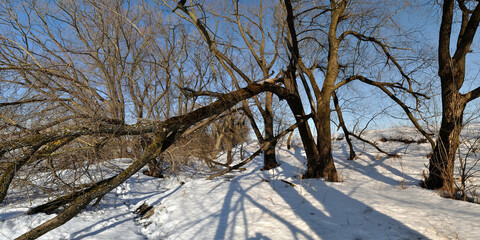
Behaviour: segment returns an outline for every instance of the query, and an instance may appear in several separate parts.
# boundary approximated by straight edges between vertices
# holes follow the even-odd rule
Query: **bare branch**
[[[465,98],[467,99],[466,101],[468,102],[473,100],[479,97],[480,97],[480,87],[479,87],[475,88],[475,89],[471,91],[466,94],[465,93]]]
[[[390,47],[379,40],[377,38],[373,37],[366,36],[360,33],[353,31],[346,31],[342,33],[343,34],[339,37],[339,41],[342,41],[346,36],[351,35],[362,41],[366,41],[371,42],[379,46],[381,46],[380,47],[387,58],[390,61],[395,65],[397,69],[404,78],[408,81],[410,90],[412,90],[411,81],[410,77],[403,71],[403,69],[396,59],[391,55],[389,49]]]
[[[390,153],[389,153],[385,151],[378,147],[375,143],[363,138],[360,136],[352,132],[350,132],[350,135],[358,139],[359,140],[364,142],[367,143],[372,146],[380,152],[385,154],[390,157],[395,157],[398,155]]]
[[[435,143],[434,141],[429,134],[425,132],[425,131],[420,125],[408,107],[399,99],[391,92],[386,88],[384,83],[380,83],[359,75],[356,75],[349,78],[350,79],[354,80],[355,79],[365,83],[376,87],[383,91],[386,94],[404,110],[410,120],[414,125],[419,132],[428,140],[432,147],[432,149],[435,148]]]
[[[261,147],[257,151],[247,158],[243,160],[239,163],[233,166],[229,166],[224,170],[218,173],[211,175],[205,179],[209,180],[221,176],[233,170],[234,170],[238,169],[254,159],[255,157],[259,155],[264,151],[272,144],[280,139],[290,132],[295,130],[297,128],[298,124],[299,123],[295,123],[272,139],[265,141],[261,143]],[[312,115],[308,115],[304,117],[303,117],[301,121],[299,122],[304,122],[308,120],[311,116]]]
[[[457,49],[453,57],[456,61],[458,61],[464,57],[469,50],[470,52],[470,45],[471,45],[480,22],[480,2],[475,8],[469,19],[467,24],[464,28],[463,34],[459,35],[459,39],[461,39],[457,45]]]

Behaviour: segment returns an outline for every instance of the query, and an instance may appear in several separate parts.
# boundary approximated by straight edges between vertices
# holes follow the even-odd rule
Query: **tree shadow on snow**
[[[141,190],[135,189],[135,191],[129,190],[128,194],[128,198],[124,198],[114,202],[112,199],[118,198],[117,194],[111,192],[104,197],[106,198],[112,198],[96,207],[91,207],[87,208],[87,211],[93,208],[97,210],[107,210],[120,207],[125,204],[132,205],[136,205],[141,202],[147,202],[151,206],[155,206],[159,204],[162,200],[170,196],[179,190],[183,185],[182,183],[165,195],[161,194],[167,191],[165,190],[160,193],[156,192],[152,193],[147,190],[143,191]],[[93,237],[106,231],[109,231],[118,226],[124,223],[133,221],[139,215],[136,215],[132,212],[128,212],[120,214],[106,218],[94,222],[90,225],[79,230],[71,234],[71,237],[75,239],[83,239]],[[140,183],[144,183],[153,179],[148,179],[143,181],[136,180]],[[93,231],[90,231],[96,227],[96,226],[103,226]],[[156,199],[154,198],[158,195],[162,196]],[[125,219],[118,221],[115,220],[121,218]]]
[[[344,183],[326,183],[320,180],[306,179],[301,183],[299,178],[287,178],[297,186],[293,187],[280,180],[301,171],[304,164],[296,166],[281,161],[282,157],[278,158],[281,168],[275,170],[275,176],[267,178],[268,172],[257,172],[262,167],[255,164],[254,169],[250,165],[248,171],[240,173],[232,179],[215,181],[207,197],[215,198],[221,206],[219,211],[209,205],[210,200],[205,202],[199,197],[195,197],[190,200],[195,201],[198,208],[212,213],[201,218],[190,218],[186,221],[182,221],[175,225],[176,232],[180,232],[195,229],[198,236],[208,232],[213,239],[227,239],[231,238],[240,239],[263,240],[280,238],[285,239],[421,239],[428,239],[424,235],[410,228],[401,222],[386,215],[336,189],[337,184]],[[359,163],[351,162],[351,168],[375,179],[391,184],[398,184],[399,182],[378,172],[374,167],[378,165],[387,168],[384,163],[385,159],[381,159],[374,162],[373,166],[363,166]],[[300,161],[304,162],[304,158],[300,147],[293,150],[284,150]],[[388,170],[395,174],[402,174],[392,169]],[[262,161],[261,155],[253,161]],[[415,179],[405,176],[409,180],[414,181]],[[226,192],[222,186],[227,186]]]
[[[235,236],[240,238],[239,233],[235,231],[236,222],[240,220],[243,221],[242,225],[246,227],[242,231],[246,239],[270,239],[263,234],[266,234],[253,229],[249,229],[248,226],[254,226],[254,224],[246,224],[250,221],[254,221],[254,219],[249,219],[247,212],[253,209],[249,209],[247,204],[251,204],[265,214],[268,214],[289,230],[293,236],[298,236],[302,239],[312,239],[309,233],[299,228],[292,222],[282,217],[280,213],[276,213],[270,210],[267,206],[262,204],[257,201],[255,196],[254,196],[248,192],[257,190],[256,187],[262,184],[270,184],[266,182],[260,182],[251,185],[247,188],[243,188],[240,183],[233,181],[230,185],[230,187],[224,199],[221,211],[219,215],[219,219],[214,239],[227,239],[230,237]],[[251,233],[255,230],[255,237],[248,238],[249,233]],[[280,226],[274,224],[273,229],[278,229]],[[234,200],[234,195],[238,195],[238,199]]]
[[[105,224],[113,220],[122,217],[131,213],[122,213],[124,214],[119,214],[111,217],[109,218],[103,219],[92,224],[71,234],[70,236],[75,239],[83,239],[94,236],[111,229],[116,227],[117,226],[126,222],[133,221],[133,217],[128,217],[120,221],[117,221],[111,224]],[[89,231],[98,225],[106,225],[94,231],[83,234],[84,232]]]
[[[386,160],[390,160],[394,158],[385,155],[385,156],[377,160],[375,156],[366,152],[361,153],[366,156],[370,159],[370,163],[360,159],[354,160],[347,160],[349,153],[346,145],[342,143],[342,154],[333,154],[335,160],[335,164],[343,166],[344,168],[351,169],[355,171],[380,182],[395,186],[398,186],[402,184],[402,180],[396,180],[384,174],[380,173],[376,167],[380,167],[399,177],[403,179],[404,177],[406,185],[417,185],[419,181],[411,176],[385,163]],[[398,153],[405,149],[409,146],[405,146],[395,150],[393,153]],[[354,145],[354,149],[357,153],[361,151]],[[369,165],[363,165],[358,161],[364,161]],[[396,160],[401,161],[401,158]]]
[[[398,221],[384,214],[377,211],[365,204],[339,191],[320,180],[310,180],[303,180],[308,183],[301,186],[292,187],[285,184],[285,188],[275,188],[277,194],[288,204],[287,208],[294,212],[296,216],[305,222],[315,235],[308,239],[417,239],[428,239],[426,237]],[[298,235],[294,237],[298,240]],[[299,190],[302,186],[303,190]]]
[[[321,180],[303,180],[308,181],[310,186],[304,186],[300,192],[299,186],[293,187],[279,180],[273,180],[269,182],[258,182],[244,187],[240,182],[243,177],[240,176],[232,181],[223,202],[216,229],[214,239],[227,239],[234,236],[240,239],[269,239],[271,235],[285,239],[414,239],[428,239],[426,237],[400,222],[329,186]],[[277,203],[263,200],[258,197],[259,193],[267,185],[272,188],[278,196],[264,196],[264,198],[281,199]],[[282,168],[293,169],[298,168],[282,162]],[[256,219],[249,214],[250,211],[261,211],[255,215]],[[266,215],[271,222],[261,222]],[[300,180],[296,180],[294,184],[299,184]],[[235,226],[245,226],[243,229]],[[286,233],[290,235],[277,235]],[[263,214],[261,218],[259,214]]]
[[[13,212],[9,212],[0,213],[0,223],[2,223],[2,222],[7,220],[12,219],[19,216],[24,214],[26,212],[22,211],[11,211]],[[8,211],[8,209],[6,210]]]

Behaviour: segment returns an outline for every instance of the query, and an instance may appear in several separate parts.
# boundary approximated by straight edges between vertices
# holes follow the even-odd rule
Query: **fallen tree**
[[[34,152],[60,139],[65,139],[74,136],[81,136],[102,133],[111,133],[117,136],[124,135],[136,135],[147,132],[154,133],[155,137],[145,150],[141,157],[133,162],[130,166],[111,179],[101,182],[81,194],[72,195],[69,199],[70,205],[60,212],[57,216],[26,233],[20,236],[18,239],[36,239],[49,231],[62,225],[74,217],[87,206],[93,200],[102,197],[133,175],[159,154],[163,152],[177,140],[181,137],[184,132],[197,123],[209,117],[227,110],[241,101],[266,91],[273,92],[283,99],[289,98],[284,88],[277,86],[276,83],[282,81],[281,77],[276,79],[269,79],[259,83],[253,83],[242,89],[222,95],[216,101],[211,104],[186,114],[179,116],[173,117],[163,121],[145,123],[132,125],[122,124],[114,124],[102,123],[73,127],[68,131],[64,129],[46,133],[39,133],[16,140],[15,143],[9,144],[2,141],[0,144],[2,153],[21,148],[31,147],[35,147]],[[11,178],[2,176],[2,180],[1,185],[8,189]],[[22,165],[17,162],[13,164],[17,170]],[[13,176],[14,172],[8,174]]]

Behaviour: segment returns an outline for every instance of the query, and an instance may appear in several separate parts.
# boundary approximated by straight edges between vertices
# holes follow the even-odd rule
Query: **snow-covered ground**
[[[298,140],[289,151],[284,145],[277,150],[277,157],[281,166],[273,170],[261,172],[262,158],[258,157],[246,166],[247,171],[237,171],[212,180],[206,180],[200,177],[171,177],[164,179],[154,179],[138,173],[106,196],[98,206],[91,207],[64,225],[44,235],[42,239],[337,239],[480,239],[480,205],[442,198],[436,192],[423,189],[418,186],[428,160],[429,144],[380,142],[381,137],[411,136],[418,139],[411,129],[401,128],[369,132],[366,137],[377,142],[382,149],[398,153],[402,158],[387,158],[368,145],[354,141],[358,159],[353,161],[346,160],[348,153],[348,147],[344,140],[333,141],[336,168],[344,182],[335,183],[309,179],[300,179],[299,175],[304,169],[304,153]],[[24,215],[30,204],[22,201],[11,202],[6,205],[0,205],[0,239],[13,239],[55,215],[44,214]],[[133,212],[143,204],[154,206],[155,211],[150,218],[142,218]],[[258,149],[258,144],[252,143],[245,148],[251,154]],[[32,200],[35,206],[45,199]]]

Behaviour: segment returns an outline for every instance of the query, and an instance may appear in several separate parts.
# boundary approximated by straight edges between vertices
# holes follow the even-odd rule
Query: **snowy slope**
[[[261,156],[245,166],[248,170],[231,173],[210,181],[199,178],[181,178],[155,179],[138,174],[106,196],[99,206],[90,208],[63,226],[45,235],[42,239],[274,239],[480,239],[480,205],[441,198],[436,192],[423,189],[417,186],[428,159],[424,156],[429,152],[428,144],[407,144],[395,142],[378,142],[380,147],[400,154],[402,158],[386,158],[368,145],[354,141],[359,159],[352,161],[345,160],[349,149],[344,141],[334,141],[334,154],[336,165],[343,182],[335,183],[299,178],[299,173],[304,169],[304,152],[298,143],[290,151],[283,146],[277,151],[280,168],[264,172],[258,171],[262,167]],[[0,206],[0,239],[12,239],[52,216],[41,214],[30,216],[23,215],[28,206],[25,202]],[[401,134],[413,135],[410,129],[398,129],[386,131],[371,131],[367,138],[378,141],[382,136]],[[150,218],[142,219],[133,213],[142,203],[154,206],[155,211]],[[254,142],[245,149],[252,154],[258,146]]]

